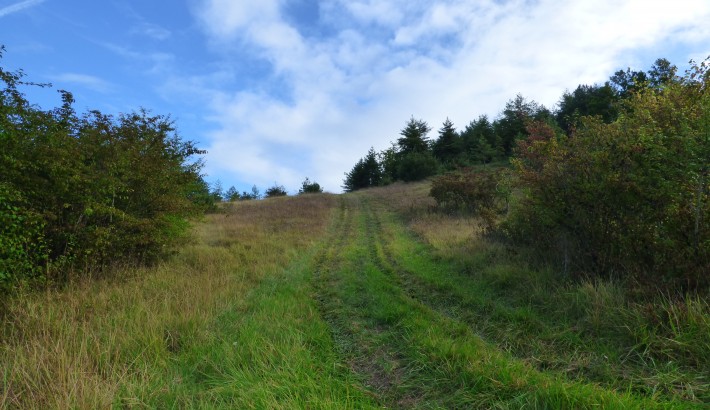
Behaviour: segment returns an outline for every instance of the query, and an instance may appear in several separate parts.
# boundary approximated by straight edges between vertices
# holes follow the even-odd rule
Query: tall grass
[[[94,408],[117,407],[179,408],[590,408],[699,408],[710,402],[710,308],[707,295],[629,295],[623,284],[609,280],[572,279],[550,268],[540,268],[530,262],[525,252],[489,238],[475,217],[439,213],[424,182],[368,190],[340,197],[313,195],[226,204],[221,211],[193,227],[193,240],[161,265],[122,272],[115,278],[82,280],[63,288],[7,299],[0,330],[0,408]]]
[[[347,378],[329,370],[315,375],[312,369],[331,364],[335,359],[328,348],[329,334],[309,307],[309,294],[301,288],[295,295],[279,288],[289,280],[279,280],[291,270],[305,276],[304,261],[325,232],[334,200],[329,195],[311,195],[231,205],[194,227],[194,241],[179,251],[172,259],[156,267],[131,270],[116,276],[130,279],[84,280],[62,289],[27,295],[7,301],[0,329],[0,355],[1,371],[0,408],[102,408],[110,406],[191,407],[260,407],[299,407],[303,399],[318,403],[333,402],[333,395],[347,399],[358,394]],[[276,378],[291,366],[295,376],[278,387]],[[302,350],[309,345],[322,346],[321,350]],[[286,293],[278,300],[265,296]],[[319,385],[317,378],[333,381]]]
[[[437,269],[420,284],[419,292],[435,306],[465,321],[482,336],[542,370],[557,372],[573,380],[591,381],[623,391],[634,391],[651,397],[684,400],[697,403],[710,403],[710,300],[708,294],[670,295],[661,291],[642,294],[631,293],[624,283],[610,279],[571,278],[551,268],[541,267],[522,249],[511,249],[504,243],[483,235],[477,218],[464,215],[447,215],[437,210],[426,195],[428,182],[418,184],[394,186],[367,192],[400,217],[439,261]],[[421,266],[415,263],[411,268],[413,272],[422,272]]]

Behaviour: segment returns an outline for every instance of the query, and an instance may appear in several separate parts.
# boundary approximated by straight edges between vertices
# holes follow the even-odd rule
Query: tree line
[[[232,186],[225,191],[222,186],[221,181],[217,180],[210,191],[210,195],[215,202],[222,202],[226,201],[231,202],[237,201],[256,200],[264,198],[269,198],[287,196],[288,192],[284,186],[277,183],[266,189],[263,194],[256,185],[253,185],[250,191],[244,191],[240,194],[236,188]],[[323,189],[319,183],[310,180],[310,178],[306,177],[299,188],[298,194],[323,193]]]
[[[475,165],[506,161],[512,157],[518,141],[529,138],[528,124],[533,121],[548,123],[558,132],[570,135],[582,118],[592,116],[599,117],[605,124],[615,121],[619,115],[622,101],[641,89],[662,87],[676,77],[677,68],[666,59],[660,57],[648,71],[619,70],[602,85],[580,85],[573,91],[564,93],[554,111],[534,101],[530,101],[519,94],[507,102],[499,117],[493,120],[483,115],[471,121],[461,131],[457,131],[453,123],[448,118],[444,121],[435,139],[428,137],[432,129],[428,123],[421,119],[410,118],[400,132],[400,137],[387,149],[377,152],[372,148],[345,175],[343,187],[348,192],[368,187],[386,185],[395,181],[411,181],[420,180],[444,171]]]
[[[544,260],[556,264],[564,274],[603,275],[629,279],[634,285],[686,290],[704,288],[710,284],[710,230],[707,218],[710,213],[710,73],[707,62],[692,65],[683,76],[667,59],[658,59],[648,71],[619,70],[602,85],[580,85],[572,92],[564,92],[554,111],[518,95],[507,103],[499,117],[492,121],[483,115],[458,132],[447,118],[434,141],[426,136],[432,130],[425,121],[410,118],[391,147],[378,153],[371,149],[345,176],[343,188],[349,191],[401,181],[417,180],[445,172],[433,179],[431,193],[441,208],[471,211],[482,216],[489,232],[526,246]],[[500,167],[484,166],[497,161]]]

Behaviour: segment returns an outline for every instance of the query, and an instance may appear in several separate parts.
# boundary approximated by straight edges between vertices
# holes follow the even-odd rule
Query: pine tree
[[[439,132],[439,137],[432,145],[432,151],[434,156],[442,163],[448,163],[453,161],[460,149],[459,145],[460,139],[452,122],[447,118]]]
[[[426,136],[431,129],[425,121],[421,120],[416,120],[412,117],[408,122],[404,129],[399,134],[403,136],[398,139],[398,152],[402,155],[416,152],[419,153],[425,152],[430,150],[430,146],[429,141]]]

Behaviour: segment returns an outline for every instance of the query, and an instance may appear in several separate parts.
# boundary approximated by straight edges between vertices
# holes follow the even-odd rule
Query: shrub
[[[93,110],[80,117],[74,111],[72,94],[61,91],[63,106],[46,112],[27,101],[17,87],[23,84],[22,73],[9,73],[0,68],[0,147],[0,256],[0,288],[8,289],[20,283],[48,276],[60,281],[74,270],[100,269],[118,261],[146,261],[158,255],[184,231],[186,219],[213,206],[207,187],[200,174],[202,162],[191,157],[204,153],[191,142],[181,140],[169,117],[151,114],[144,110],[112,117]]]
[[[268,198],[284,196],[288,195],[287,194],[287,192],[284,186],[280,186],[276,184],[273,184],[275,185],[269,188],[265,191],[265,197]]]
[[[299,194],[314,193],[321,193],[324,191],[323,190],[320,185],[316,182],[315,181],[311,182],[308,177],[306,177],[302,184],[302,186],[299,190]]]
[[[542,123],[529,124],[530,139],[518,145],[515,162],[518,175],[523,184],[524,194],[508,225],[509,232],[517,239],[528,243],[545,255],[558,254],[566,269],[582,270],[599,274],[634,275],[655,286],[663,284],[681,288],[707,286],[710,266],[710,228],[706,221],[710,211],[708,167],[710,155],[710,84],[705,66],[700,66],[685,77],[674,81],[661,90],[651,89],[641,90],[629,98],[619,119],[609,125],[596,118],[585,118],[570,138],[558,136]]]
[[[47,259],[48,255],[43,232],[45,225],[40,216],[27,208],[26,203],[19,192],[4,184],[0,183],[0,292],[8,289],[22,281],[40,277]]]
[[[430,195],[436,200],[438,207],[447,211],[468,212],[482,216],[488,228],[493,226],[497,215],[506,208],[509,194],[507,179],[507,174],[505,170],[485,171],[478,171],[469,168],[445,174],[437,177],[433,180]]]

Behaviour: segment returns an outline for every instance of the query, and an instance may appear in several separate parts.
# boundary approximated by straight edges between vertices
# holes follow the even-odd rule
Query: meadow
[[[97,278],[78,278],[64,287],[14,297],[4,302],[0,339],[1,387],[0,407],[5,408],[390,408],[705,408],[710,402],[710,305],[704,294],[637,296],[612,279],[565,278],[527,253],[485,233],[481,221],[474,216],[441,212],[429,196],[429,182],[369,189],[343,195],[315,194],[230,203],[194,225],[190,242],[179,247],[168,260],[149,268],[116,267],[122,272]]]

